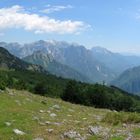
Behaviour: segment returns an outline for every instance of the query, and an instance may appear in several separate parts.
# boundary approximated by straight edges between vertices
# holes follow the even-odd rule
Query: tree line
[[[135,95],[132,95],[117,88],[112,86],[110,87],[104,85],[98,84],[89,84],[80,82],[73,80],[65,79],[51,75],[50,74],[46,75],[39,73],[28,71],[4,71],[0,70],[0,89],[4,90],[5,88],[6,87],[13,88],[21,90],[24,89],[32,92],[36,94],[41,94],[39,95],[45,96],[61,98],[66,101],[68,101],[72,103],[85,105],[88,106],[93,106],[97,108],[108,108],[112,110],[122,111],[135,111],[140,112],[140,97]]]

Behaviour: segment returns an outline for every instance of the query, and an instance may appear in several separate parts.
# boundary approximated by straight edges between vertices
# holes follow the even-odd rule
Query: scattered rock
[[[50,116],[51,117],[55,117],[58,116],[54,113],[51,113]]]
[[[73,112],[75,111],[72,109],[68,109],[68,111]]]
[[[11,126],[11,123],[9,122],[5,122],[6,126]]]
[[[45,126],[47,124],[43,122],[39,122],[38,121],[39,125]]]
[[[6,91],[9,95],[14,96],[14,93],[8,88],[6,88]]]
[[[3,92],[5,91],[0,89],[0,93],[5,93]]]
[[[53,106],[54,109],[58,109],[59,111],[60,107],[60,106],[56,104],[56,105]]]
[[[133,137],[131,133],[129,133],[127,138],[125,139],[128,140],[133,140]]]
[[[73,121],[78,124],[79,123],[81,122],[77,120]]]
[[[122,125],[125,129],[127,126],[127,124],[123,123]]]
[[[22,131],[18,129],[14,129],[13,132],[18,135],[23,135],[26,134]]]
[[[44,113],[46,111],[42,110],[39,110],[40,113]]]
[[[55,130],[53,129],[47,129],[48,132],[51,133]]]
[[[26,101],[31,102],[32,102],[32,100],[28,98],[26,98]]]
[[[32,139],[35,140],[44,140],[44,138],[43,138],[37,137],[39,138]]]
[[[59,126],[63,123],[58,122],[54,122],[53,124]]]
[[[50,124],[52,123],[49,121],[44,122],[49,125]]]
[[[83,120],[87,120],[87,118],[83,118]]]
[[[118,111],[114,110],[113,111],[113,112],[118,113]]]
[[[49,111],[48,109],[47,113],[51,113],[50,109]]]
[[[15,100],[16,103],[20,106],[21,106],[21,102],[19,100]]]
[[[63,135],[65,139],[66,138],[78,140],[83,140],[83,139],[80,134],[75,131],[71,130],[67,132],[66,131]]]
[[[73,116],[69,114],[66,116],[70,117]]]
[[[35,120],[39,121],[39,117],[35,116],[34,115],[33,120]]]
[[[88,130],[91,135],[98,135],[101,129],[100,127],[94,126],[96,127],[91,126],[90,125]]]

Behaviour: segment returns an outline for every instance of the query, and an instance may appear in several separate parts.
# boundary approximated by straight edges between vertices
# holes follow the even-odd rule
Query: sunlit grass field
[[[133,140],[140,140],[140,114],[134,113],[128,113],[112,111],[105,109],[96,109],[92,107],[87,107],[73,104],[65,102],[60,99],[56,99],[35,95],[25,91],[9,90],[9,89],[3,92],[0,92],[0,140],[31,140],[35,139],[54,140],[67,140],[71,138],[64,136],[64,132],[75,131],[80,135],[81,140],[123,140],[127,140],[129,137]],[[89,131],[90,126],[99,128],[99,133],[95,134],[91,134]],[[25,133],[22,135],[16,134],[13,129],[17,129]],[[78,140],[78,138],[73,138],[74,139]]]

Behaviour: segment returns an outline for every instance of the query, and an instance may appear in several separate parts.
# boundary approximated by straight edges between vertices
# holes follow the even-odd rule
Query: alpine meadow
[[[88,0],[84,1],[80,0],[46,0],[42,1],[34,0],[4,0],[0,2],[0,115],[0,140],[140,140],[140,42],[139,38],[140,34],[140,0],[119,0],[115,1],[109,0]]]

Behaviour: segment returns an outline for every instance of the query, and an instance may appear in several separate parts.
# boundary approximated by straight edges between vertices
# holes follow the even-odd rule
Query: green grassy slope
[[[80,139],[82,140],[84,138],[88,140],[101,140],[105,139],[110,140],[124,140],[130,137],[134,140],[140,140],[140,114],[134,113],[123,113],[113,112],[109,110],[98,109],[67,103],[59,99],[48,98],[32,94],[28,92],[24,91],[10,90],[9,89],[3,92],[0,92],[0,100],[1,98],[0,105],[0,139],[5,140],[32,140],[36,138],[41,138],[45,140],[62,140],[60,139],[68,140],[64,134],[66,132],[70,131],[75,131],[80,134]],[[97,128],[98,132],[96,135],[91,135],[89,130],[90,126]],[[17,129],[25,133],[24,135],[18,135],[13,132],[14,129]],[[57,116],[51,117],[53,113]]]

